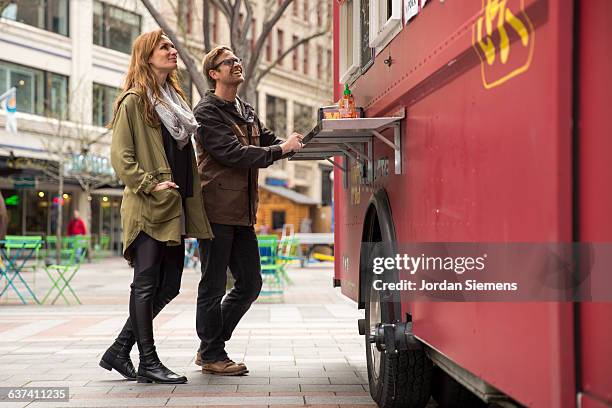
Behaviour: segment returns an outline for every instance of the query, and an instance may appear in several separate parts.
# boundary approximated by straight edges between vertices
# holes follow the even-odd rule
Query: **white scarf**
[[[152,92],[148,91],[149,98],[162,122],[172,136],[177,142],[179,149],[183,149],[191,140],[192,135],[197,131],[198,124],[190,108],[180,96],[173,87],[166,85],[160,88],[160,92],[161,96],[160,100],[155,101]]]

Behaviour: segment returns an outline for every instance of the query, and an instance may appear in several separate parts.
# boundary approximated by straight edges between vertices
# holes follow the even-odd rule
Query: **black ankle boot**
[[[144,359],[141,358],[137,374],[137,383],[149,383],[172,384],[183,384],[187,382],[187,378],[177,374],[164,366],[158,358],[157,354],[154,354]]]
[[[133,284],[130,300],[130,318],[134,334],[136,338],[140,356],[140,362],[137,374],[137,383],[183,384],[187,382],[187,377],[179,375],[166,368],[161,362],[157,354],[154,342],[152,321],[153,319],[153,310],[151,302],[152,294],[155,290],[155,285],[151,284],[142,283],[137,287]]]
[[[129,380],[136,380],[136,371],[130,357],[130,352],[135,342],[132,332],[124,327],[123,329],[115,341],[105,352],[99,364],[102,367],[110,371],[114,369],[124,377]]]

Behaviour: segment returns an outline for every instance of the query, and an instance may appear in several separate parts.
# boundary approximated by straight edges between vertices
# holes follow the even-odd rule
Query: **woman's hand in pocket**
[[[159,183],[154,187],[152,191],[159,191],[172,188],[177,189],[180,187],[175,183],[171,181],[164,181],[160,183]]]

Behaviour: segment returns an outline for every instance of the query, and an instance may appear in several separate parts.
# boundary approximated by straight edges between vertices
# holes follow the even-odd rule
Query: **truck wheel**
[[[436,365],[433,370],[432,394],[435,400],[441,408],[483,408],[488,405],[450,376]]]
[[[381,301],[379,291],[374,290],[370,282],[366,291],[365,308],[366,334],[366,356],[370,393],[375,402],[382,408],[420,408],[425,407],[430,399],[431,374],[432,364],[423,350],[415,350],[401,351],[396,354],[392,354],[379,351],[374,343],[369,342],[369,335],[377,324],[383,322],[387,323],[400,320],[395,316],[398,303],[393,302]]]

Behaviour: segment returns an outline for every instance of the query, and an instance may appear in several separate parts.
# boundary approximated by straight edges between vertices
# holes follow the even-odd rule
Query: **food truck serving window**
[[[359,11],[359,0],[345,0],[340,6],[340,82],[344,83],[349,82],[350,78],[359,69],[359,57],[360,51],[359,40],[360,36]]]
[[[369,28],[370,46],[376,49],[377,53],[381,50],[390,42],[392,38],[400,32],[402,28],[402,0],[370,0],[370,21]]]

